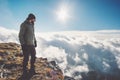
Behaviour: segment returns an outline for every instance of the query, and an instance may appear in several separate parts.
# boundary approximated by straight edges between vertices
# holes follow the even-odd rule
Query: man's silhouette
[[[29,56],[31,56],[30,65],[31,63],[29,73],[34,74],[35,72],[35,65],[34,65],[36,57],[36,52],[35,47],[37,46],[36,41],[35,35],[34,32],[34,23],[36,19],[34,15],[32,13],[30,14],[29,14],[26,20],[21,24],[20,29],[19,36],[19,40],[22,48],[23,54],[23,58],[24,56],[23,61],[23,75],[26,75],[27,73],[27,67],[29,59]]]

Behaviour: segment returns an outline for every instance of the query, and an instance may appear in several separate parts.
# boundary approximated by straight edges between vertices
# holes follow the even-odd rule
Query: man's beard
[[[34,21],[31,21],[32,24],[34,24]]]

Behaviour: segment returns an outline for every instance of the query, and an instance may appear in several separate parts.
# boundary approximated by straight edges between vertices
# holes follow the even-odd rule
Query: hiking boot
[[[27,70],[23,70],[23,75],[27,75],[28,71],[27,73]]]
[[[33,75],[36,74],[35,69],[31,69],[30,68],[29,73]]]
[[[19,80],[24,80],[24,78],[26,78],[28,74],[27,70],[23,70],[23,72],[21,76],[21,79]]]

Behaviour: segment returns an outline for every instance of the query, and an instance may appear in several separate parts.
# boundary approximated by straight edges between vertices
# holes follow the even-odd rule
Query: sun
[[[58,20],[61,22],[66,23],[69,19],[70,17],[69,12],[69,8],[65,5],[61,5],[55,12]]]

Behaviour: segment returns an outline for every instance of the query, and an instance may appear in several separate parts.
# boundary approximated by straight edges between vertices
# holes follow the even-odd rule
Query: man
[[[29,59],[29,56],[31,56],[30,64],[31,64],[29,72],[32,74],[35,74],[35,65],[34,65],[36,57],[36,52],[35,47],[37,46],[36,41],[35,35],[34,32],[34,23],[36,19],[35,18],[35,14],[34,16],[31,12],[31,14],[29,14],[26,20],[22,23],[20,27],[19,38],[20,43],[22,48],[23,56],[24,57],[23,60],[23,74],[25,74],[26,76],[27,71],[27,67]]]

